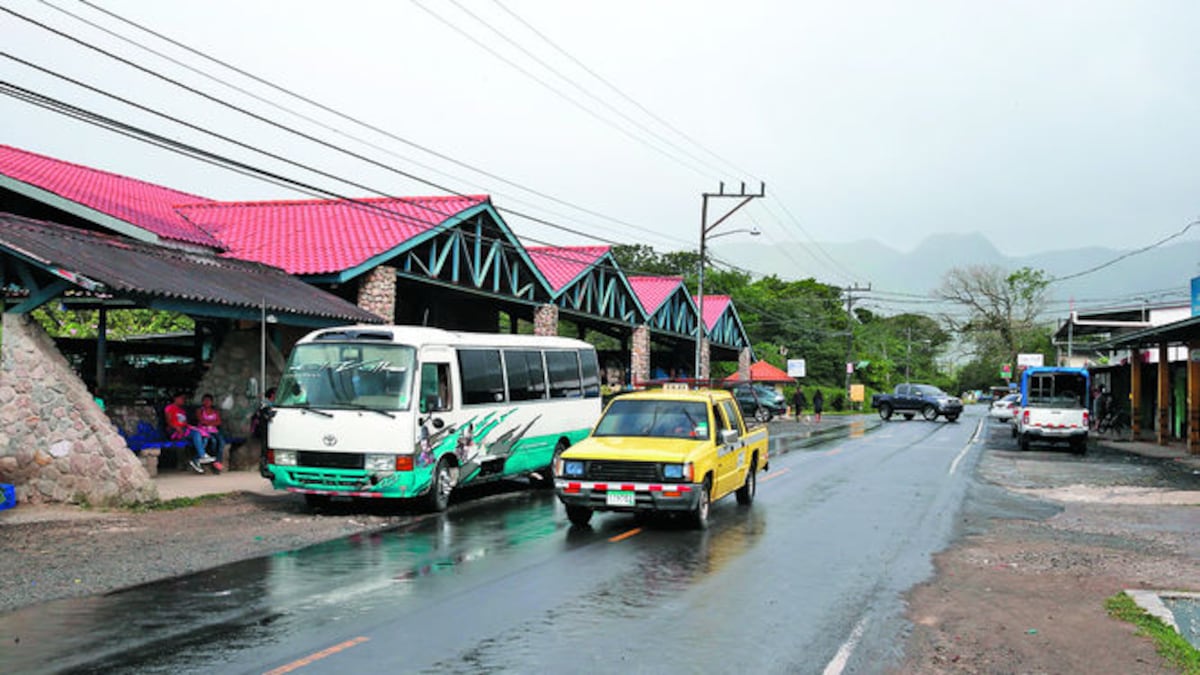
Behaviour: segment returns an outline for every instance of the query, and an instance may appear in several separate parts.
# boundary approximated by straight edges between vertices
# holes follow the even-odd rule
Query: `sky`
[[[303,165],[306,170],[154,117],[1,57],[0,79],[346,196],[488,192],[498,206],[553,222],[557,228],[505,213],[508,223],[528,244],[645,243],[663,251],[697,248],[702,193],[765,186],[766,198],[755,200],[721,226],[713,250],[760,230],[759,242],[786,247],[874,239],[904,251],[935,234],[983,232],[1004,254],[1015,255],[1086,245],[1132,249],[1167,236],[1200,217],[1200,52],[1194,41],[1200,6],[1194,2],[788,2],[469,0],[397,0],[393,2],[97,1],[103,8],[411,143],[368,130],[180,50],[88,6],[65,0],[3,0],[5,7],[334,146],[319,145],[192,94],[2,12],[3,52]],[[0,96],[0,142],[219,199],[281,199],[307,196],[169,152]],[[218,77],[216,83],[81,23],[54,7],[58,6]],[[710,201],[710,223],[736,200]],[[283,107],[273,107],[220,83],[231,83]],[[828,277],[830,271],[815,268],[799,274]],[[358,152],[374,164],[335,150]],[[1181,241],[1200,237],[1200,225]]]

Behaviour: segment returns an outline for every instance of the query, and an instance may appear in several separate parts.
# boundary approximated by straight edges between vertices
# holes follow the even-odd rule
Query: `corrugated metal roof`
[[[360,322],[380,323],[378,317],[348,302],[299,280],[279,269],[260,264],[229,259],[211,254],[182,251],[114,235],[100,234],[56,224],[0,213],[0,251],[18,255],[84,288],[90,287],[89,280],[103,285],[101,291],[118,295],[138,296],[184,303],[197,303],[240,310],[259,309],[264,301],[268,312],[347,323]]]
[[[583,274],[612,249],[608,246],[576,246],[572,247],[526,247],[526,251],[534,264],[547,280],[553,292],[557,293]]]
[[[727,295],[704,295],[703,318],[706,329],[711,331],[729,306],[731,302],[731,297]],[[692,295],[693,301],[699,306],[699,296]]]
[[[5,145],[0,145],[0,174],[40,189],[153,233],[159,237],[216,248],[221,246],[220,242],[205,230],[190,223],[173,210],[177,204],[190,204],[210,201],[205,198],[132,178],[64,161]]]
[[[214,233],[227,248],[226,256],[268,264],[298,275],[317,275],[345,271],[387,252],[447,221],[465,210],[487,202],[487,196],[431,196],[407,198],[375,198],[356,200],[311,200],[248,202],[215,202],[182,206],[177,210],[191,222]]]
[[[647,315],[653,315],[663,304],[683,283],[683,277],[669,277],[635,276],[627,279],[638,300],[641,304]]]

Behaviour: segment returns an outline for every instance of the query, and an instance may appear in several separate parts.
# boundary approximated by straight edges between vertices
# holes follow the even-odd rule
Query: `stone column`
[[[634,327],[631,338],[630,359],[631,366],[630,383],[635,386],[643,386],[650,380],[651,372],[651,348],[650,329],[647,325]]]
[[[360,279],[357,304],[360,308],[373,313],[382,318],[388,324],[395,322],[396,302],[396,269],[389,266],[379,266],[370,271]]]
[[[1193,357],[1193,355],[1200,355],[1200,341],[1194,341],[1187,344],[1188,350],[1187,375],[1188,380],[1187,391],[1187,449],[1189,454],[1200,455],[1200,361]]]
[[[1137,347],[1131,349],[1130,358],[1131,375],[1130,384],[1130,423],[1132,439],[1137,440],[1141,431],[1140,402],[1142,391],[1142,373],[1141,352]]]
[[[534,334],[541,336],[557,336],[558,332],[558,323],[559,309],[556,305],[550,304],[545,304],[536,308],[534,312]]]
[[[739,353],[738,378],[744,381],[749,381],[751,376],[751,351],[749,347],[745,347]]]
[[[1157,419],[1156,440],[1159,445],[1167,445],[1170,437],[1170,381],[1169,358],[1169,345],[1165,343],[1160,343],[1158,351],[1157,386]]]
[[[118,433],[81,380],[47,334],[29,316],[3,313],[3,338],[0,342],[0,482],[14,484],[18,501],[87,503],[99,505],[138,503],[157,499],[157,490],[149,474]]]
[[[710,357],[711,353],[709,340],[706,337],[701,339],[701,348],[699,370],[695,377],[700,380],[705,380],[709,378],[710,368]]]

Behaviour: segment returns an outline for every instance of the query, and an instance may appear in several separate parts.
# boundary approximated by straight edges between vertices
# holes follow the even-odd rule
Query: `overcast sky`
[[[384,149],[363,145],[263,104],[96,31],[36,0],[4,0],[6,6],[263,115],[458,191],[492,193],[496,203],[605,238],[673,250],[696,247],[701,191],[765,179],[768,196],[722,227],[761,227],[768,243],[878,239],[903,250],[939,232],[984,232],[1003,253],[1018,254],[1089,244],[1133,249],[1176,231],[1200,216],[1200,51],[1196,42],[1200,2],[1017,2],[577,2],[514,0],[355,2],[102,2],[113,12],[416,143],[567,203],[556,203],[368,131],[206,63],[79,3],[52,2]],[[364,186],[342,185],[191,132],[0,58],[0,79],[346,194],[431,194],[439,191],[250,120],[7,15],[0,15],[4,51]],[[1,142],[221,199],[285,199],[298,195],[0,96]],[[514,231],[533,242],[583,243],[586,239],[509,216]],[[508,37],[567,77],[563,80],[504,39]],[[579,67],[573,57],[620,89],[629,101]],[[558,51],[520,22],[524,20],[568,53]],[[501,58],[554,87],[554,93]],[[495,51],[491,54],[437,17]]]

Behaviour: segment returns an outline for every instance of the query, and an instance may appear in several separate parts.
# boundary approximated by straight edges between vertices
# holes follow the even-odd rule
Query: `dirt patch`
[[[1047,519],[997,519],[964,537],[955,547],[935,557],[936,577],[910,592],[908,617],[913,624],[901,673],[1056,673],[1079,672],[1148,673],[1170,672],[1148,639],[1136,636],[1133,626],[1108,617],[1103,601],[1124,588],[1200,590],[1200,545],[1194,534],[1200,527],[1200,507],[1195,507],[1197,494],[1174,494],[1169,490],[1079,485],[1015,490],[1017,493],[1057,501],[1063,510]]]

